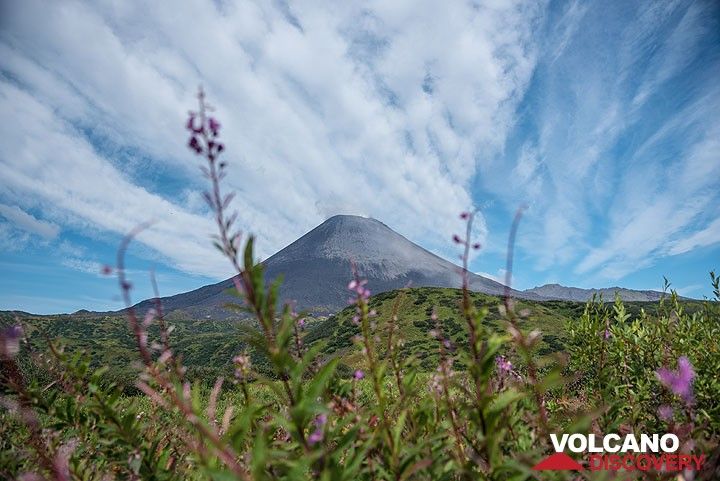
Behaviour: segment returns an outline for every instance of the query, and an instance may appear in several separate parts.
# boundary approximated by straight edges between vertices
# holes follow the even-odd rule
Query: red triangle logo
[[[584,470],[583,466],[566,454],[562,452],[558,452],[548,457],[537,464],[531,469],[536,470],[576,470],[580,471]]]

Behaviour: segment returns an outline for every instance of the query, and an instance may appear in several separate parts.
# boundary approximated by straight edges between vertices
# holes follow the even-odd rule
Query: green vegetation
[[[90,356],[92,367],[108,366],[104,381],[118,383],[128,392],[135,392],[134,379],[138,372],[140,359],[134,337],[124,316],[95,316],[86,313],[62,315],[36,316],[25,313],[0,312],[0,328],[10,326],[19,321],[23,324],[29,343],[23,350],[23,354],[46,349],[48,340],[61,340],[68,352],[82,351]],[[369,308],[376,311],[378,324],[387,325],[394,308],[397,316],[396,327],[401,344],[400,357],[417,357],[424,371],[436,369],[438,361],[437,342],[428,333],[437,327],[430,315],[435,312],[439,320],[439,326],[455,345],[462,346],[468,342],[467,328],[459,312],[462,290],[445,288],[412,288],[378,294],[369,299]],[[211,384],[218,375],[229,376],[233,371],[232,357],[247,348],[242,338],[243,326],[253,322],[247,316],[239,315],[237,320],[191,320],[184,317],[166,318],[172,329],[173,348],[182,355],[189,379]],[[536,354],[545,355],[564,350],[568,335],[567,327],[581,318],[586,304],[567,301],[530,301],[518,300],[515,307],[518,312],[529,310],[531,317],[519,320],[519,324],[526,329],[539,329],[544,332]],[[359,327],[351,322],[355,308],[351,306],[328,318],[307,317],[302,339],[310,346],[322,341],[321,353],[326,357],[338,355],[341,365],[356,368],[362,364],[362,355],[353,345],[352,338],[360,333]],[[497,334],[505,333],[505,322],[501,312],[502,300],[498,297],[472,292],[472,302],[477,309],[488,309],[483,324]],[[658,303],[624,303],[630,320],[639,319],[643,310],[655,313],[658,309]],[[701,301],[681,301],[684,312],[691,314],[702,309]],[[149,327],[151,337],[158,338],[158,325]],[[262,356],[253,356],[257,366],[262,364]],[[385,343],[387,333],[380,331],[379,335]]]
[[[274,321],[191,321],[179,319],[172,322],[172,356],[163,359],[159,324],[150,325],[147,344],[155,351],[149,364],[144,364],[127,319],[118,317],[2,315],[0,319],[6,330],[20,319],[28,340],[15,358],[3,357],[4,408],[0,412],[0,476],[12,478],[23,472],[49,470],[66,451],[68,479],[99,479],[107,475],[145,479],[251,479],[328,477],[431,479],[493,479],[500,472],[518,479],[532,479],[530,468],[551,447],[542,433],[551,425],[554,432],[624,432],[673,432],[696,443],[696,452],[710,453],[720,438],[720,380],[720,349],[715,341],[720,332],[719,303],[680,301],[674,295],[659,303],[590,303],[518,301],[508,314],[497,297],[468,293],[469,304],[463,305],[463,290],[419,287],[363,298],[331,318],[306,321],[287,310]],[[662,386],[654,373],[685,355],[693,365],[692,401]],[[224,390],[212,386],[218,373],[235,380]],[[476,329],[479,360],[473,361],[470,329]],[[247,454],[237,462],[223,461],[224,451]],[[260,313],[270,313],[271,296],[262,296]],[[11,376],[13,364],[21,370],[21,385]],[[484,385],[480,399],[469,387]],[[697,479],[716,479],[710,469]],[[453,426],[452,418],[463,420],[467,427]],[[542,479],[566,479],[548,472]],[[499,359],[511,359],[508,369]],[[190,368],[178,370],[181,360]]]
[[[225,210],[229,202],[219,189],[226,163],[216,161],[223,149],[217,138],[219,123],[208,117],[202,93],[199,111],[190,115],[190,147],[208,160],[204,173],[213,186],[206,197],[218,223],[216,245],[236,270],[238,322],[172,319],[128,308],[125,317],[3,315],[0,342],[0,478],[27,480],[269,480],[274,479],[371,480],[567,480],[567,471],[545,471],[540,478],[532,467],[553,452],[550,433],[671,433],[679,439],[680,452],[705,456],[706,461],[698,472],[633,471],[576,473],[576,479],[633,479],[710,481],[720,479],[720,346],[720,278],[712,274],[715,299],[701,303],[681,303],[674,294],[657,305],[548,302],[516,302],[450,289],[412,289],[371,296],[360,278],[347,285],[355,302],[332,318],[310,321],[287,306],[278,313],[279,282],[265,286],[263,265],[253,260],[254,237],[242,242]],[[126,305],[132,305],[123,267],[124,253],[136,230],[121,243],[116,272]],[[455,241],[465,246],[464,265],[472,241],[468,238]],[[467,232],[471,232],[472,214],[466,212]]]

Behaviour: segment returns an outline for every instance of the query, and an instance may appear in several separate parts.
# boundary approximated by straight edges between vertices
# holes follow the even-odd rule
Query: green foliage
[[[636,430],[655,429],[661,423],[656,414],[660,402],[674,405],[678,424],[687,413],[682,401],[660,388],[653,372],[681,355],[689,356],[698,373],[691,416],[696,430],[703,429],[702,446],[714,445],[718,434],[717,373],[720,357],[717,346],[703,341],[718,338],[718,303],[708,302],[690,316],[675,296],[659,304],[656,314],[632,318],[619,299],[611,306],[597,302],[588,303],[579,319],[567,322],[567,337],[559,330],[541,340],[530,315],[504,311],[493,298],[467,293],[467,302],[448,289],[426,289],[388,294],[366,300],[359,295],[355,305],[330,320],[316,324],[303,335],[298,328],[302,314],[275,311],[277,284],[264,288],[261,264],[252,263],[251,242],[247,245],[244,274],[246,302],[236,307],[257,316],[257,324],[243,323],[237,343],[255,354],[235,361],[235,382],[229,390],[186,381],[177,356],[159,351],[135,380],[143,395],[126,396],[107,376],[108,367],[94,368],[89,356],[54,343],[33,364],[45,374],[22,384],[5,377],[5,407],[0,416],[3,476],[12,477],[28,470],[52,477],[64,458],[69,479],[100,479],[107,475],[123,479],[531,479],[531,466],[549,448],[545,434],[549,426],[587,426],[594,422],[610,432],[622,423]],[[578,376],[568,385],[560,374],[563,365],[537,353],[553,344],[567,346],[570,362],[566,369]],[[516,360],[516,371],[499,373],[495,363],[501,352]],[[423,368],[422,353],[433,352],[432,371]],[[530,303],[521,308],[540,309],[543,319],[552,319],[542,304]],[[567,407],[561,400],[571,394],[585,402]],[[324,339],[319,334],[332,320],[337,328]],[[263,360],[260,373],[249,359]],[[428,302],[439,306],[426,317]],[[453,303],[461,314],[450,315]],[[408,316],[402,309],[416,307]],[[364,379],[353,373],[362,368]]]
[[[72,480],[245,480],[298,479],[347,480],[539,480],[532,467],[551,452],[550,432],[675,432],[687,451],[713,453],[720,437],[720,354],[718,346],[720,279],[711,274],[716,298],[699,305],[680,302],[674,294],[649,313],[651,305],[591,302],[586,305],[555,301],[539,303],[501,299],[460,290],[426,288],[385,293],[371,298],[360,278],[349,284],[355,303],[331,318],[313,321],[287,306],[277,312],[279,279],[266,287],[262,264],[254,261],[252,236],[242,245],[233,224],[236,217],[225,212],[232,198],[219,190],[226,164],[217,160],[224,148],[218,141],[219,122],[205,116],[207,108],[201,91],[198,111],[190,115],[191,149],[208,160],[203,172],[213,185],[206,198],[220,229],[214,243],[236,269],[237,323],[165,318],[161,313],[138,313],[132,308],[121,262],[132,234],[122,242],[118,257],[119,284],[128,307],[125,319],[87,315],[50,317],[0,315],[0,478]],[[657,372],[662,367],[667,378],[680,358],[684,363],[683,385],[668,384]],[[715,480],[720,476],[716,457],[694,480]],[[543,472],[542,480],[569,479],[566,472]],[[681,479],[677,473],[648,473],[651,479]],[[607,479],[606,473],[581,473],[582,479]],[[471,242],[464,241],[466,262]],[[473,214],[466,214],[469,232]]]
[[[566,343],[570,360],[569,371],[577,375],[573,386],[575,393],[584,397],[587,403],[605,410],[598,422],[601,429],[610,429],[621,423],[636,432],[660,432],[675,428],[684,422],[686,428],[696,431],[698,439],[716,439],[720,434],[720,378],[717,374],[720,370],[720,312],[718,300],[692,304],[691,309],[673,292],[653,307],[653,312],[642,309],[636,317],[631,316],[625,304],[617,297],[611,306],[594,300],[588,304],[579,320],[567,324],[568,338]],[[657,373],[660,368],[674,368],[679,358],[684,356],[689,360],[695,372],[692,400],[688,400],[661,386]],[[670,419],[663,419],[662,408],[672,413]],[[712,282],[717,282],[713,273]]]

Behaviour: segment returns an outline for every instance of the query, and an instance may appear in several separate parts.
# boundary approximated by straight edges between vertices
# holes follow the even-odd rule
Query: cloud
[[[500,267],[495,274],[486,272],[477,272],[477,274],[495,281],[504,285],[506,281],[506,270]]]
[[[709,246],[720,242],[720,218],[716,219],[703,229],[698,231],[687,237],[679,239],[671,244],[667,254],[671,255],[678,255],[695,249],[701,247]]]
[[[449,237],[458,230],[458,213],[487,200],[496,201],[477,218],[477,238],[485,247],[479,256],[503,254],[506,232],[490,232],[488,215],[511,216],[519,204],[529,204],[518,240],[519,254],[547,279],[573,272],[584,278],[618,278],[665,257],[716,244],[719,163],[717,109],[720,104],[717,6],[711,2],[558,3],[528,0],[467,2],[395,1],[308,3],[191,0],[173,6],[135,1],[63,2],[28,0],[4,9],[0,34],[0,166],[7,174],[0,182],[0,202],[43,215],[41,221],[91,237],[116,238],[143,220],[159,221],[138,239],[147,253],[184,272],[219,278],[229,274],[227,265],[208,244],[214,227],[201,198],[205,184],[196,173],[199,160],[187,152],[182,125],[198,85],[202,83],[221,120],[230,170],[226,188],[236,191],[241,230],[258,234],[261,257],[267,257],[336,212],[375,216],[410,239],[451,260],[457,259]]]
[[[0,216],[1,216],[18,228],[41,237],[46,240],[54,239],[60,231],[60,227],[54,223],[40,220],[16,206],[11,206],[0,203]]]
[[[64,266],[84,273],[89,274],[100,276],[102,273],[103,266],[101,263],[85,259],[71,258],[66,258],[68,259],[63,259],[62,264]]]
[[[702,290],[705,286],[701,284],[693,284],[687,286],[681,287],[677,289],[676,290],[677,293],[682,296],[688,296],[701,290]]]
[[[210,219],[189,213],[171,202],[132,183],[106,160],[97,154],[87,140],[78,135],[71,126],[54,116],[50,109],[7,82],[0,82],[0,111],[14,113],[13,121],[1,135],[21,140],[15,143],[3,141],[0,147],[0,162],[5,173],[3,189],[13,191],[19,191],[41,203],[47,216],[79,230],[99,230],[122,234],[128,232],[141,222],[149,220],[155,221],[153,226],[139,236],[139,241],[161,254],[170,263],[185,271],[213,275],[223,272],[224,263],[209,245],[212,223]]]
[[[77,229],[122,232],[147,217],[168,220],[138,240],[184,271],[220,277],[228,272],[205,247],[211,227],[188,192],[167,192],[167,177],[197,191],[205,187],[196,179],[196,164],[184,147],[183,119],[198,84],[203,83],[222,123],[231,171],[226,184],[239,193],[234,206],[240,211],[241,228],[259,234],[262,257],[273,253],[336,211],[372,215],[436,252],[452,255],[449,241],[457,214],[473,204],[470,186],[478,151],[499,151],[513,122],[513,108],[519,102],[532,74],[535,56],[530,41],[534,19],[541,13],[539,5],[530,1],[466,3],[371,2],[361,7],[348,4],[298,4],[291,7],[263,2],[182,2],[168,15],[167,6],[137,2],[49,2],[33,0],[8,7],[0,34],[0,54],[3,70],[3,119],[16,127],[2,134],[2,164],[13,173],[4,183],[6,197],[29,196],[28,203],[49,205],[54,218]],[[30,166],[43,171],[34,179]]]
[[[720,101],[716,78],[720,71],[717,28],[720,11],[711,3],[641,2],[626,5],[595,2],[550,7],[544,21],[547,30],[532,81],[520,106],[517,127],[510,133],[505,151],[480,163],[479,184],[502,199],[510,213],[521,203],[530,204],[518,243],[537,271],[573,272],[587,281],[616,280],[669,256],[720,241],[717,231],[720,167],[720,124],[716,114]]]

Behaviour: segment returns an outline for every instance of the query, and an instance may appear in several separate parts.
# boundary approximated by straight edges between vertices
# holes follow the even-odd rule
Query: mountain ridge
[[[639,290],[624,288],[617,286],[602,288],[583,288],[566,286],[556,283],[551,283],[524,290],[523,293],[531,293],[540,296],[549,300],[565,300],[583,302],[590,300],[594,295],[601,296],[605,300],[613,300],[617,292],[624,301],[648,301],[646,302],[658,301],[666,294],[662,292],[653,290]]]

